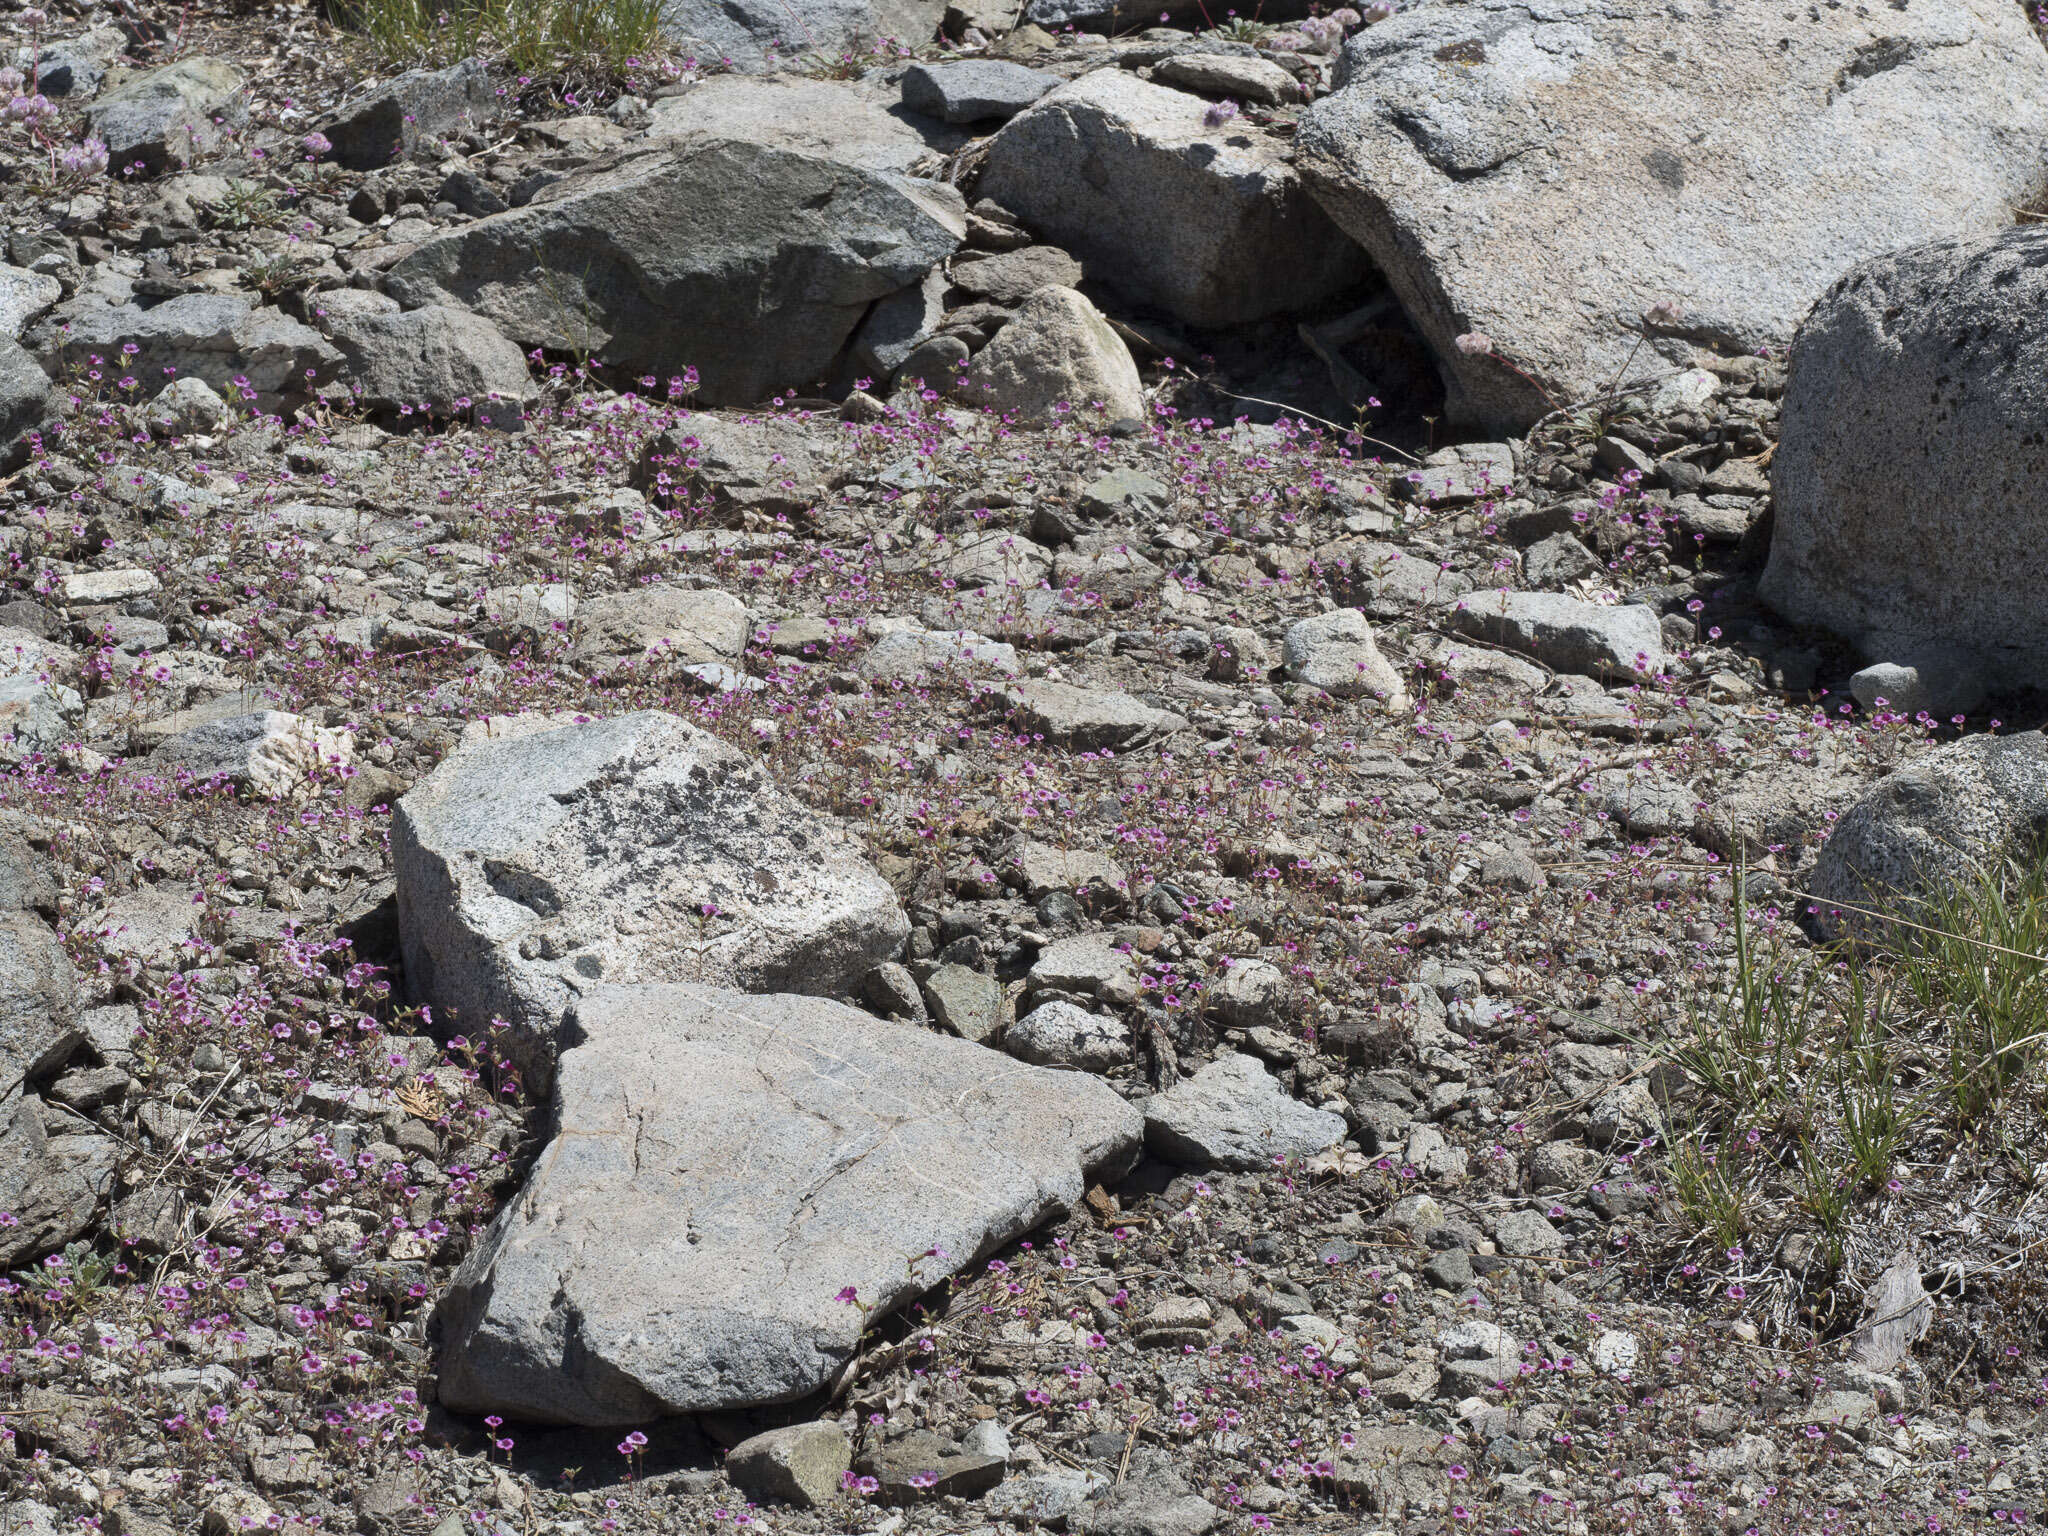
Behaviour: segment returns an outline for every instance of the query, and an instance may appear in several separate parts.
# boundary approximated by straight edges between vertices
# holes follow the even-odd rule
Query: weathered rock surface
[[[744,650],[748,632],[747,611],[737,598],[720,590],[658,585],[603,596],[582,603],[577,610],[575,657],[586,665],[602,667],[611,662],[628,661],[641,665],[688,665],[737,660]]]
[[[1297,140],[1302,174],[1331,213],[1372,255],[1439,356],[1454,421],[1521,428],[1556,406],[1609,388],[1643,333],[1642,314],[1664,300],[1683,307],[1658,333],[1740,354],[1786,343],[1811,303],[1849,266],[1917,240],[1996,231],[2041,184],[2039,145],[2048,131],[2048,60],[2020,14],[2001,0],[1902,9],[1815,8],[1792,15],[1757,0],[1692,11],[1675,27],[1668,8],[1638,0],[1569,14],[1516,0],[1453,0],[1402,10],[1350,39],[1334,73],[1335,92],[1306,112]],[[1490,338],[1501,355],[1460,351],[1454,339],[1475,331]],[[1647,347],[1634,373],[1668,367]]]
[[[1079,257],[1089,277],[1135,303],[1156,306],[1190,324],[1220,327],[1305,308],[1363,280],[1369,270],[1363,253],[1310,196],[1282,143],[1245,124],[1205,127],[1206,102],[1116,69],[1102,69],[1063,86],[1008,123],[991,141],[979,191],[1016,214],[1029,228]]]
[[[840,1480],[851,1464],[851,1449],[844,1431],[832,1421],[814,1421],[780,1427],[752,1437],[731,1449],[724,1464],[735,1485],[760,1498],[810,1507],[826,1504],[840,1493]]]
[[[871,303],[916,281],[953,250],[964,232],[964,212],[953,189],[733,139],[693,138],[544,188],[531,203],[431,238],[392,268],[387,287],[406,304],[446,303],[473,309],[518,343],[585,353],[626,371],[669,377],[695,366],[707,404],[743,403],[822,377]]]
[[[16,461],[27,455],[27,435],[38,428],[51,413],[52,391],[49,377],[31,354],[11,339],[0,338],[0,470],[11,469]]]
[[[394,303],[389,313],[330,315],[321,327],[343,353],[350,380],[362,404],[372,409],[420,408],[445,415],[492,398],[524,400],[535,393],[523,351],[487,321],[463,309],[434,305],[400,313]]]
[[[247,78],[240,69],[223,60],[195,56],[143,73],[101,96],[88,111],[90,130],[107,145],[109,170],[118,170],[139,162],[150,175],[181,167],[221,143],[223,128],[237,125],[247,118],[242,95]]]
[[[331,157],[350,170],[374,169],[421,152],[437,155],[442,141],[494,119],[502,107],[484,60],[472,58],[440,70],[416,69],[401,74],[348,101],[319,121],[317,126],[332,144]]]
[[[197,784],[220,780],[265,796],[283,796],[305,786],[315,773],[336,771],[353,763],[353,739],[349,732],[319,727],[297,715],[279,711],[259,711],[198,724],[168,739],[152,752],[152,763],[171,772],[189,774]]]
[[[241,400],[244,380],[261,407],[272,408],[281,396],[309,394],[314,384],[331,377],[343,359],[339,350],[315,330],[247,294],[187,293],[145,306],[137,303],[109,304],[99,295],[84,294],[59,306],[29,331],[26,339],[51,373],[90,366],[92,356],[117,356],[131,342],[139,349],[125,360],[127,368],[140,378],[172,376],[199,379],[217,392]]]
[[[54,277],[12,266],[0,265],[0,342],[15,342],[30,322],[56,303],[62,297],[62,287]]]
[[[1343,1140],[1347,1130],[1344,1117],[1293,1100],[1254,1056],[1227,1053],[1167,1091],[1142,1101],[1149,1150],[1163,1160],[1195,1166],[1239,1170],[1270,1168],[1277,1159],[1310,1155]]]
[[[1038,1065],[1101,1073],[1130,1060],[1132,1054],[1128,1031],[1120,1020],[1089,1012],[1071,1003],[1052,1001],[1039,1005],[1005,1030],[1001,1045],[1010,1055]]]
[[[445,1302],[442,1401],[459,1410],[598,1425],[636,1424],[655,1416],[788,1401],[823,1386],[851,1354],[872,1312],[882,1313],[1080,1199],[1089,1174],[1128,1167],[1141,1139],[1140,1119],[1105,1083],[1010,1063],[980,1046],[885,1022],[827,1000],[670,987],[600,987],[575,1005],[576,1046],[561,1057],[554,1136],[519,1199],[509,1202],[457,1275]]]
[[[1383,701],[1387,709],[1401,709],[1409,701],[1400,676],[1379,652],[1371,625],[1357,609],[1341,608],[1292,624],[1283,639],[1282,664],[1289,679],[1316,687],[1338,698],[1372,697]]]
[[[1009,119],[1063,83],[1060,77],[1003,60],[977,59],[957,63],[913,66],[902,77],[902,103],[907,110],[957,125]]]
[[[1063,405],[1082,412],[1098,404],[1108,419],[1143,418],[1146,401],[1137,369],[1123,340],[1085,297],[1069,287],[1043,287],[1024,301],[1013,317],[974,358],[961,389],[966,402],[1011,415],[1021,421],[1042,421]]]
[[[742,71],[757,71],[783,64],[800,68],[806,60],[835,60],[844,55],[866,51],[888,38],[913,48],[932,40],[945,6],[932,0],[663,0],[662,29],[677,47]]]
[[[648,133],[652,141],[714,136],[806,154],[877,172],[908,172],[920,162],[958,147],[965,135],[906,113],[888,90],[861,82],[814,79],[799,75],[760,76],[727,73],[703,80],[684,93],[654,102]]]
[[[457,752],[401,800],[393,818],[393,857],[408,979],[415,992],[471,1030],[502,1016],[519,1060],[545,1074],[563,1010],[594,982],[700,981],[752,990],[851,995],[869,968],[893,955],[909,929],[895,896],[843,831],[789,801],[743,754],[670,715],[642,712],[581,724],[531,715],[473,725]]]
[[[2048,736],[2032,732],[2003,737],[1975,736],[1944,745],[1885,777],[1840,816],[1809,877],[1814,918],[1825,935],[1877,939],[1890,933],[1885,914],[1926,922],[1928,900],[1940,887],[1963,885],[1997,870],[2007,858],[2037,858],[2048,833]]]
[[[1791,355],[1780,446],[1771,466],[1775,521],[1762,595],[1789,618],[1848,636],[1873,660],[1954,672],[1940,663],[1958,651],[1972,652],[1997,682],[2031,686],[2048,657],[2048,554],[2015,508],[2039,504],[2048,463],[2048,227],[2021,225],[1984,238],[1919,246],[1860,266],[1828,290],[1801,327]]]
[[[1555,593],[1479,590],[1460,600],[1447,619],[1458,632],[1528,654],[1557,671],[1593,675],[1659,671],[1664,660],[1663,640],[1656,611],[1639,604],[1608,606],[1589,603]]]

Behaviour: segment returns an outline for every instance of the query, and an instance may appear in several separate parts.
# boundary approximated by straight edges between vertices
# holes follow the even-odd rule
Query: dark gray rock
[[[442,141],[488,122],[499,114],[502,104],[483,60],[473,58],[443,69],[408,71],[347,102],[315,124],[332,144],[331,157],[350,170],[371,170],[417,153],[438,154]]]
[[[905,73],[902,83],[902,102],[908,110],[957,124],[1007,120],[1062,83],[1060,77],[1006,61],[986,59],[934,65],[916,64]]]
[[[536,395],[524,352],[486,320],[466,310],[435,305],[398,313],[394,304],[391,314],[360,313],[331,316],[321,322],[324,331],[343,353],[348,377],[364,406],[382,410],[423,406],[436,415],[449,415],[476,402],[492,398],[524,401]]]
[[[408,305],[447,304],[473,309],[518,343],[584,354],[629,373],[671,377],[694,365],[706,403],[745,403],[822,378],[872,302],[918,281],[955,248],[964,232],[964,206],[952,188],[733,140],[693,138],[547,187],[529,204],[429,239],[391,270],[386,288]]]
[[[110,172],[117,173],[138,161],[150,175],[183,167],[221,143],[223,127],[239,126],[246,118],[245,75],[231,63],[196,56],[141,74],[99,98],[88,111],[89,130],[107,145]]]

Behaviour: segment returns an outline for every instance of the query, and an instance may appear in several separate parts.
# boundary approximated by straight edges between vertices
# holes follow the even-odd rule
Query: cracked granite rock
[[[415,995],[433,1004],[445,1027],[473,1030],[504,1018],[503,1048],[544,1088],[564,1009],[591,983],[698,982],[741,989],[849,996],[873,965],[893,957],[909,930],[895,894],[837,823],[790,800],[746,755],[670,714],[644,711],[597,720],[535,714],[471,725],[457,751],[401,800],[394,816],[392,847],[407,974]]]
[[[441,1401],[454,1410],[587,1425],[629,1425],[663,1415],[788,1402],[826,1385],[849,1359],[869,1321],[1076,1204],[1094,1174],[1116,1177],[1136,1159],[1144,1121],[1100,1079],[1019,1064],[979,1045],[880,1020],[837,1002],[794,996],[751,996],[683,985],[597,988],[576,1004],[554,1094],[554,1133],[521,1194],[506,1205],[455,1278],[444,1302]]]

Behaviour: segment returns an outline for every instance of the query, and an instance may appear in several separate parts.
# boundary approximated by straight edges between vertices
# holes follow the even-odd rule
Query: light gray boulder
[[[737,140],[695,137],[555,182],[528,204],[431,237],[393,267],[386,288],[407,305],[452,304],[480,313],[521,346],[575,351],[628,373],[670,377],[693,365],[706,404],[746,403],[823,377],[872,302],[922,279],[965,235],[964,205],[954,188]]]
[[[1212,128],[1205,125],[1208,102],[1116,68],[1098,69],[1052,92],[1002,128],[989,145],[979,192],[1010,210],[1034,233],[1079,257],[1089,278],[1137,304],[1154,306],[1194,326],[1227,326],[1309,307],[1364,280],[1369,270],[1364,252],[1323,213],[1295,171],[1289,146],[1240,121]]]
[[[1071,287],[1049,286],[1029,295],[995,337],[974,357],[960,388],[965,402],[1009,415],[1022,422],[1043,421],[1064,405],[1090,419],[1098,405],[1106,419],[1144,418],[1146,402],[1138,370],[1124,342],[1089,300]]]
[[[443,141],[493,120],[503,112],[503,102],[482,58],[471,58],[442,69],[418,69],[404,72],[347,101],[314,125],[332,143],[331,157],[350,170],[372,170],[420,152],[437,157]]]
[[[1228,1053],[1167,1090],[1142,1101],[1148,1149],[1162,1160],[1191,1166],[1242,1171],[1269,1169],[1277,1159],[1309,1156],[1342,1141],[1348,1131],[1343,1116],[1304,1104],[1291,1097],[1254,1056]]]
[[[1042,1066],[1102,1074],[1131,1059],[1132,1049],[1128,1030],[1120,1020],[1090,1012],[1070,1003],[1056,1000],[1041,1004],[1009,1026],[1002,1038],[1003,1049],[1016,1058]]]
[[[1133,1162],[1143,1134],[1139,1115],[1099,1080],[1017,1064],[976,1044],[890,1023],[827,1000],[741,995],[692,986],[598,987],[574,1007],[574,1046],[561,1057],[553,1138],[518,1199],[509,1201],[455,1277],[443,1305],[442,1402],[460,1411],[591,1425],[634,1425],[661,1414],[728,1410],[795,1400],[826,1385],[850,1358],[871,1320],[1077,1203],[1092,1175],[1116,1176]]]
[[[725,1469],[735,1486],[759,1498],[811,1507],[827,1504],[840,1495],[840,1480],[851,1464],[851,1447],[843,1430],[834,1422],[827,1420],[786,1425],[748,1438],[726,1454]]]
[[[246,120],[245,73],[225,60],[194,56],[141,74],[99,97],[86,114],[91,133],[107,144],[109,172],[117,174],[138,161],[150,175],[183,168],[222,143],[223,128],[238,126]]]
[[[1585,602],[1556,593],[1479,590],[1461,599],[1446,614],[1456,632],[1529,655],[1556,671],[1595,676],[1660,671],[1665,659],[1660,622],[1655,611],[1642,604],[1608,606]]]
[[[854,670],[874,682],[909,682],[942,674],[1015,676],[1023,670],[1013,647],[967,631],[936,631],[919,628],[899,628],[883,636],[859,659]]]
[[[1341,608],[1294,623],[1283,638],[1282,665],[1290,680],[1319,688],[1337,698],[1378,698],[1390,711],[1405,708],[1409,700],[1400,676],[1379,652],[1371,625],[1358,609]]]
[[[536,395],[524,352],[488,321],[464,309],[434,305],[400,313],[394,303],[391,313],[332,313],[321,320],[321,328],[343,353],[348,377],[363,405],[373,410],[426,407],[436,415],[449,415],[489,399],[526,400]]]
[[[1841,279],[1814,305],[1793,346],[1778,449],[1771,468],[1775,524],[1761,594],[1787,617],[1848,636],[1870,660],[1929,670],[1927,697],[1952,695],[1978,667],[1992,685],[2035,685],[2048,658],[2048,554],[2021,508],[2039,507],[2048,468],[2048,227],[2022,225],[1980,238],[1918,246],[1865,264]]]
[[[1002,701],[1022,728],[1043,735],[1049,743],[1078,751],[1119,749],[1187,727],[1184,717],[1154,707],[1127,693],[1048,680],[1031,680],[1011,686],[1002,693]]]
[[[1940,887],[1966,884],[2013,858],[2038,859],[2048,836],[2048,736],[2033,732],[2002,737],[1973,736],[1938,747],[1882,779],[1839,816],[1807,883],[1814,900],[1810,910],[1824,936],[1910,941],[1910,931],[1892,929],[1889,915],[1925,922],[1929,897]]]
[[[791,801],[742,753],[671,715],[649,711],[580,723],[566,717],[522,716],[473,724],[458,749],[395,807],[392,842],[401,938],[411,990],[472,1034],[502,1016],[510,1054],[544,1084],[565,1008],[592,983],[698,981],[750,990],[852,995],[871,967],[892,957],[909,932],[894,894],[843,829]]]
[[[1759,0],[1684,8],[1637,0],[1566,12],[1528,0],[1446,0],[1404,9],[1350,38],[1333,73],[1334,92],[1306,111],[1296,141],[1302,174],[1332,216],[1369,251],[1440,360],[1453,421],[1516,432],[1557,406],[1608,389],[1643,335],[1642,315],[1665,300],[1683,311],[1652,326],[1661,339],[1635,359],[1631,378],[1686,364],[1696,343],[1740,354],[1785,344],[1812,303],[1851,265],[1916,241],[2000,230],[2041,184],[2041,144],[2048,135],[2048,56],[2008,0],[1962,0],[1941,6],[1784,8]],[[1461,351],[1455,339],[1478,332],[1498,351]]]
[[[579,663],[602,670],[621,660],[643,665],[695,665],[739,660],[748,637],[748,614],[740,599],[719,589],[655,585],[606,595],[581,603],[576,612],[576,640],[572,654]]]

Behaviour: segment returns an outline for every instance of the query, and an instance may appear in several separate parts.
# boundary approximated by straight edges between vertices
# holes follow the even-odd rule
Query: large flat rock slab
[[[1915,242],[2001,229],[2041,184],[2040,144],[2048,133],[2048,57],[2010,0],[1909,0],[1891,5],[1788,7],[1760,0],[1673,6],[1644,0],[1555,6],[1527,0],[1435,0],[1368,27],[1347,43],[1334,75],[1335,92],[1306,112],[1297,138],[1299,171],[1333,218],[1370,251],[1440,358],[1454,421],[1517,430],[1554,407],[1608,388],[1644,333],[1639,316],[1665,300],[1684,313],[1656,327],[1682,365],[1694,343],[1741,353],[1785,344],[1812,302],[1853,264]],[[1496,352],[1460,350],[1457,336],[1489,336]],[[1646,347],[1635,374],[1670,366]]]
[[[561,717],[527,716],[472,726],[457,751],[401,800],[394,814],[393,855],[407,978],[414,995],[455,1014],[449,1025],[474,1032],[499,1016],[510,1055],[544,1082],[565,1008],[590,983],[696,981],[754,991],[849,995],[870,968],[897,952],[909,926],[892,890],[842,828],[793,802],[744,754],[672,715],[647,711],[579,723]]]
[[[625,1425],[661,1415],[787,1402],[824,1386],[850,1357],[871,1313],[886,1312],[1077,1202],[1094,1172],[1119,1173],[1137,1156],[1144,1121],[1101,1080],[1019,1064],[985,1048],[809,997],[748,996],[693,986],[597,987],[574,1007],[577,1044],[562,1055],[555,1091],[556,1130],[521,1195],[507,1204],[456,1277],[444,1302],[441,1401],[453,1409],[584,1425]]]

